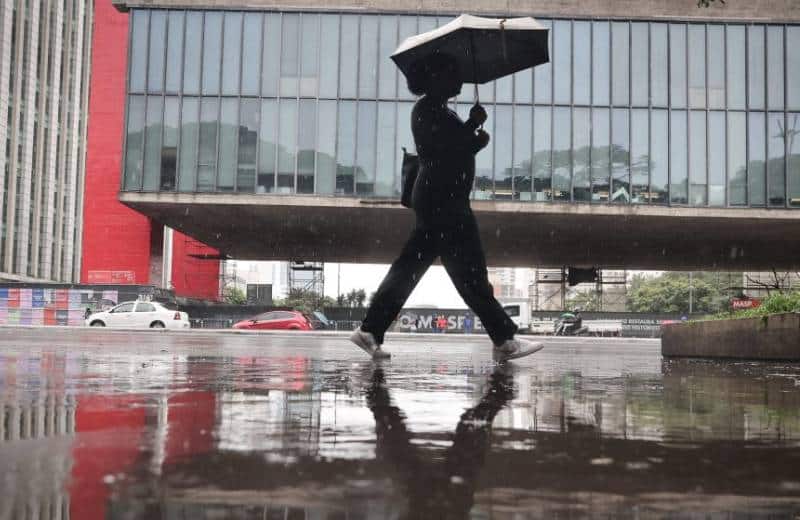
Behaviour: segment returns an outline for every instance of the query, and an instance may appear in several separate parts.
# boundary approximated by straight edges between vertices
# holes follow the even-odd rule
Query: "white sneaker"
[[[390,358],[391,354],[382,350],[380,345],[376,341],[373,334],[368,332],[364,331],[359,327],[350,335],[350,341],[366,352],[368,354],[374,359],[385,359]]]
[[[523,340],[513,339],[506,341],[500,345],[496,345],[493,350],[493,359],[498,362],[502,362],[527,356],[537,352],[543,349],[544,345],[540,343],[536,343]]]

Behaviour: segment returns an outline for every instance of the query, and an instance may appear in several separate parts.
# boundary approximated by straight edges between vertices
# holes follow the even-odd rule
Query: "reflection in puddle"
[[[800,512],[800,367],[793,365],[691,361],[635,362],[619,358],[552,352],[532,363],[501,370],[457,362],[441,365],[331,361],[279,351],[270,356],[224,357],[166,353],[143,356],[116,352],[70,353],[46,350],[42,353],[0,356],[0,497],[0,519],[205,518],[314,519],[615,517],[685,516],[687,511],[702,517],[743,513],[747,518],[786,517]]]

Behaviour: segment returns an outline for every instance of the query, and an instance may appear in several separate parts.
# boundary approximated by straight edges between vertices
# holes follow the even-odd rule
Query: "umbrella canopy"
[[[505,19],[492,19],[463,14],[447,24],[431,31],[407,38],[390,57],[407,77],[416,62],[437,53],[449,54],[458,61],[464,83],[482,84],[549,61],[548,42],[548,29],[529,17]]]

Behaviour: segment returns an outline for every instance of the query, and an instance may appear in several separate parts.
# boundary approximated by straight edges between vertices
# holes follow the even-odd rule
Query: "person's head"
[[[458,95],[461,91],[463,83],[457,60],[450,55],[443,53],[435,53],[416,62],[412,67],[407,77],[408,87],[411,92],[418,96],[426,95],[439,98],[448,99]]]
[[[581,308],[579,307],[575,307],[573,311],[574,315],[575,313],[576,315],[581,313]]]

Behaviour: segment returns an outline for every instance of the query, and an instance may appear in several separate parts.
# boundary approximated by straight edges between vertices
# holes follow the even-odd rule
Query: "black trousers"
[[[416,224],[400,255],[394,262],[375,294],[361,328],[372,333],[379,344],[383,343],[384,334],[396,317],[409,296],[431,264],[439,257],[454,285],[465,302],[480,319],[494,344],[498,345],[514,337],[517,327],[494,298],[492,286],[489,282],[485,258],[479,236],[477,223],[470,209],[466,209],[455,215],[424,217],[418,214]]]

